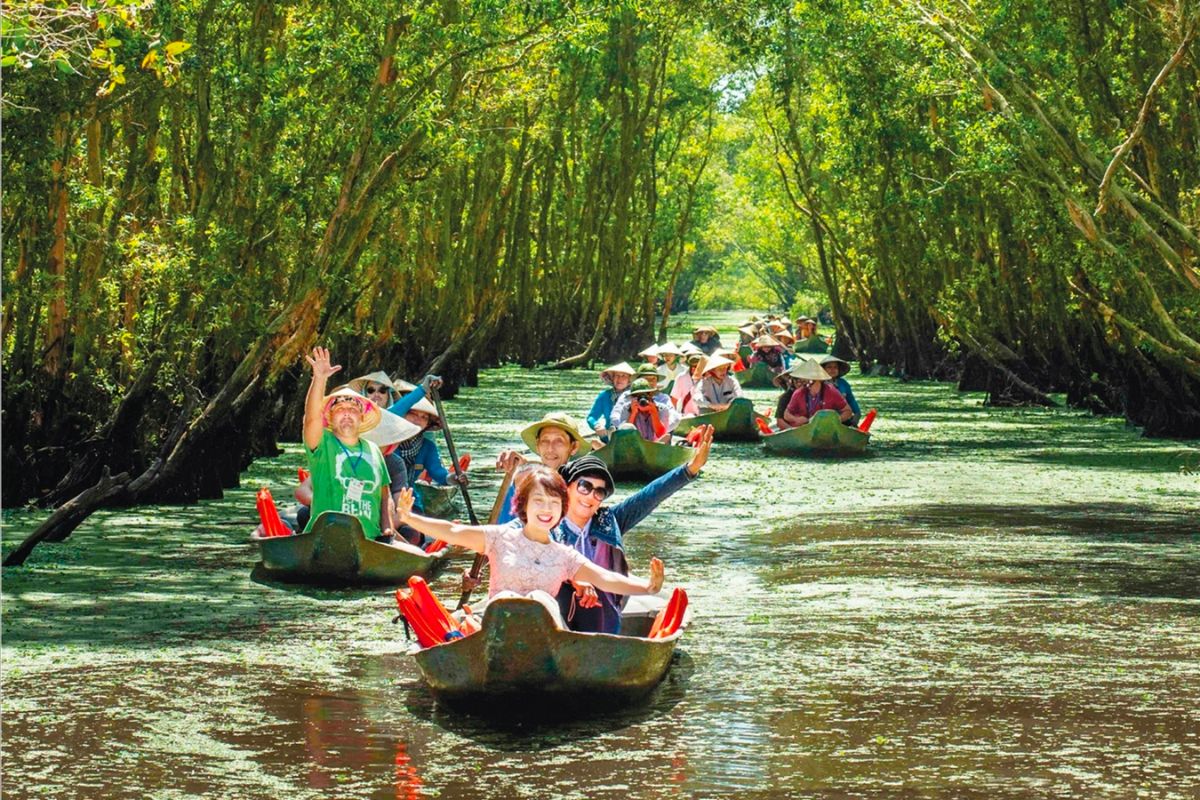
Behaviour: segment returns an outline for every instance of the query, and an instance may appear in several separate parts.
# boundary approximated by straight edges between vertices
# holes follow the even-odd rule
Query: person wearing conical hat
[[[707,355],[713,354],[721,345],[719,333],[714,327],[707,325],[701,325],[693,329],[693,337],[691,344],[698,348]]]
[[[614,430],[630,423],[637,428],[643,437],[651,441],[669,441],[670,434],[681,420],[681,416],[672,405],[669,396],[659,391],[648,379],[652,376],[639,375],[628,391],[617,400],[610,418],[610,428]]]
[[[819,363],[833,378],[832,384],[842,394],[851,410],[852,415],[846,424],[857,426],[862,413],[851,386],[845,375],[851,370],[851,364],[831,354],[820,357]]]
[[[453,482],[465,487],[469,483],[467,475],[453,474],[444,466],[434,433],[443,427],[443,422],[434,404],[422,397],[403,417],[416,427],[416,433],[397,444],[396,452],[404,462],[412,486],[422,474],[428,473],[430,482],[436,485],[445,486]],[[416,502],[419,513],[423,508],[419,498]]]
[[[309,469],[312,477],[312,513],[304,531],[309,531],[320,514],[332,511],[352,515],[360,521],[365,536],[373,540],[393,534],[388,474],[380,448],[362,435],[378,425],[381,417],[379,407],[349,387],[342,387],[329,395],[325,395],[328,378],[340,371],[341,365],[332,365],[328,349],[316,346],[306,358],[313,374],[306,398],[303,425],[303,436]]]
[[[797,339],[801,341],[809,339],[817,334],[817,322],[806,316],[800,316],[795,322],[797,333]]]
[[[381,370],[351,379],[346,385],[365,396],[380,408],[385,409],[400,398],[401,391],[386,373]]]
[[[659,363],[660,359],[659,346],[656,344],[652,344],[638,353],[639,357],[643,358],[646,363],[656,367]]]
[[[609,431],[608,422],[617,398],[628,389],[635,373],[634,369],[625,361],[608,367],[601,371],[600,378],[608,386],[598,394],[588,415],[586,421],[589,427],[596,431],[602,441],[607,441]]]
[[[760,362],[766,364],[775,375],[786,370],[790,365],[785,349],[779,340],[769,334],[765,334],[755,339],[753,343],[754,351],[748,359],[750,367]]]
[[[793,347],[796,341],[796,337],[789,331],[786,330],[777,332],[774,336],[783,346],[787,350]]]
[[[682,359],[685,363],[686,369],[677,376],[670,394],[670,398],[673,405],[683,416],[695,416],[700,413],[692,397],[693,390],[702,377],[700,370],[706,357],[699,349],[688,343],[681,348],[683,354]]]
[[[659,346],[658,353],[661,362],[658,366],[658,372],[663,381],[668,385],[687,369],[686,364],[681,361],[682,351],[672,343],[669,342]]]
[[[704,362],[701,368],[702,379],[693,389],[692,398],[701,414],[726,410],[734,400],[744,396],[740,383],[729,374],[734,362],[721,355],[710,355]]]
[[[817,411],[828,409],[836,411],[843,422],[848,421],[852,415],[852,411],[839,391],[831,385],[832,377],[815,359],[802,358],[788,372],[800,385],[793,394],[785,411],[784,419],[791,426],[798,427],[807,423]]]

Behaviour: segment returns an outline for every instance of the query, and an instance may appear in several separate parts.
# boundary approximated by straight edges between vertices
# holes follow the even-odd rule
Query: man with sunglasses
[[[646,517],[662,502],[697,477],[707,460],[713,439],[713,427],[700,425],[701,434],[694,453],[688,464],[677,468],[652,482],[633,495],[612,506],[602,506],[603,501],[614,493],[614,482],[606,464],[596,456],[586,455],[559,467],[559,473],[568,484],[568,503],[566,515],[551,533],[556,540],[573,547],[599,566],[623,574],[629,574],[623,547],[623,535]],[[559,591],[558,600],[564,618],[573,631],[617,634],[620,627],[620,614],[626,598],[597,590],[586,584],[573,585],[566,582]]]

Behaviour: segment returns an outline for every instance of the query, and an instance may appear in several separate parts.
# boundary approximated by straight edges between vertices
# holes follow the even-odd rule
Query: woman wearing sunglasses
[[[603,569],[622,574],[627,573],[628,565],[624,551],[624,535],[669,497],[697,477],[707,460],[713,439],[712,425],[699,426],[700,436],[690,462],[669,472],[620,502],[610,506],[601,505],[614,492],[614,483],[606,464],[596,456],[586,455],[559,467],[559,473],[567,484],[567,510],[563,519],[553,530],[554,539],[569,546]],[[563,585],[558,592],[559,607],[569,627],[575,631],[617,633],[620,627],[620,617],[625,599],[598,586],[594,587],[577,583]]]
[[[486,555],[489,562],[489,598],[505,591],[525,595],[544,591],[547,596],[540,599],[558,613],[552,597],[565,581],[585,581],[615,595],[654,594],[661,589],[664,577],[663,563],[655,557],[650,560],[650,579],[639,579],[601,568],[576,550],[553,540],[551,530],[562,518],[567,499],[567,486],[559,474],[543,466],[526,469],[518,479],[514,503],[517,519],[505,525],[469,526],[421,516],[412,511],[413,495],[411,489],[402,490],[396,505],[400,521],[430,536]]]

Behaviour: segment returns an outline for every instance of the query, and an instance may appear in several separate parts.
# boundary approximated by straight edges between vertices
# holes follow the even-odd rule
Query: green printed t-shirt
[[[377,445],[361,438],[356,446],[347,447],[330,431],[326,429],[317,448],[308,452],[308,463],[313,483],[313,502],[310,519],[305,531],[310,530],[317,517],[324,511],[337,511],[359,517],[366,538],[374,540],[380,535],[381,511],[381,496],[383,489],[389,485],[388,475],[383,457]]]

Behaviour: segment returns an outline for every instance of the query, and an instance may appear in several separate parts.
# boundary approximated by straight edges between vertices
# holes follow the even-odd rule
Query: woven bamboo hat
[[[757,348],[782,347],[782,343],[776,338],[769,334],[764,334],[756,338],[752,343],[752,347]]]
[[[354,378],[349,381],[345,384],[361,394],[366,395],[365,388],[368,384],[378,384],[384,386],[388,391],[390,397],[394,400],[398,398],[401,390],[397,387],[386,373],[380,370],[372,373]]]
[[[659,345],[653,344],[638,353],[639,356],[644,357],[656,356],[660,355]]]
[[[708,357],[702,368],[702,374],[706,375],[710,372],[723,366],[732,366],[734,362],[720,354],[715,354]]]
[[[408,440],[422,431],[419,427],[401,416],[392,413],[381,408],[379,424],[369,431],[363,434],[363,438],[368,440],[383,448],[393,444]]]
[[[851,365],[850,363],[831,354],[822,356],[819,360],[819,364],[823,367],[831,363],[836,363],[843,366],[839,369],[839,376],[848,373],[851,369]]]
[[[659,356],[670,355],[680,356],[684,354],[681,349],[671,342],[668,342],[659,346],[657,351]]]
[[[822,368],[820,364],[814,359],[805,358],[800,360],[790,368],[787,372],[791,377],[801,380],[807,380],[828,381],[832,380],[832,376]]]

